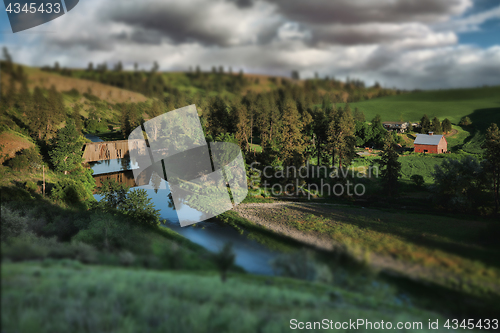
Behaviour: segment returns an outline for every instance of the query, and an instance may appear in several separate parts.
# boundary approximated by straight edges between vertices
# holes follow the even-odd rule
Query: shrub
[[[58,212],[52,209],[43,210],[43,207],[38,209],[42,216],[46,215],[45,216],[46,225],[42,227],[40,234],[46,237],[56,237],[60,241],[69,241],[72,237],[78,233],[79,229],[74,223],[75,216],[70,212],[64,213]]]
[[[225,243],[221,250],[217,253],[213,255],[214,262],[219,270],[221,277],[222,282],[225,282],[227,278],[227,271],[233,266],[235,258],[235,252],[234,254],[232,243],[227,242],[229,243]]]
[[[98,249],[115,250],[125,249],[137,253],[150,253],[150,248],[145,233],[125,219],[121,216],[115,216],[109,213],[97,212],[91,215],[89,224],[87,229],[79,231],[73,238],[74,241],[79,241],[93,246]]]
[[[70,206],[81,207],[85,201],[89,200],[89,190],[87,186],[83,182],[74,180],[69,178],[64,178],[64,179],[56,183],[54,187],[51,191],[51,198],[56,201],[65,203]]]
[[[470,118],[466,116],[465,116],[463,117],[462,117],[459,123],[459,126],[468,126],[472,125],[472,122]]]
[[[28,232],[14,238],[11,238],[9,242],[4,244],[2,248],[2,255],[14,261],[19,261],[50,258],[48,259],[68,259],[77,260],[83,263],[97,263],[98,253],[94,247],[78,242],[66,243],[58,242],[55,237],[51,238],[36,237],[33,233]]]
[[[25,189],[31,192],[36,192],[38,189],[38,185],[31,181],[27,181],[25,184]]]
[[[123,251],[121,252],[120,252],[118,256],[119,256],[120,263],[125,266],[129,266],[132,265],[135,261],[135,255],[128,251]]]
[[[71,89],[71,90],[64,92],[65,94],[74,98],[76,98],[80,97],[80,92],[74,88]]]
[[[13,261],[19,261],[41,259],[45,259],[48,253],[48,249],[40,244],[37,239],[34,235],[29,233],[25,233],[19,237],[12,238],[9,244],[2,243],[2,257],[11,259]]]
[[[10,238],[19,236],[27,230],[27,226],[28,224],[26,218],[22,216],[17,212],[13,211],[6,207],[2,205],[1,208],[1,240],[4,241]]]
[[[31,148],[29,149],[23,149],[17,152],[15,156],[7,162],[7,165],[13,169],[18,171],[29,170],[39,170],[42,166],[42,159],[36,148]]]
[[[425,181],[423,176],[421,175],[415,174],[410,177],[410,178],[415,184],[416,186],[421,187],[425,184]]]
[[[276,274],[279,275],[299,279],[311,281],[315,280],[316,276],[316,267],[313,258],[312,252],[305,250],[299,252],[291,254],[283,254],[277,257],[271,264]]]

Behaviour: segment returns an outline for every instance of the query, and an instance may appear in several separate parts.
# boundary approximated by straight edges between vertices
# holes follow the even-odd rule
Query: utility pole
[[[45,178],[44,169],[44,165],[43,167],[43,196],[45,196]]]

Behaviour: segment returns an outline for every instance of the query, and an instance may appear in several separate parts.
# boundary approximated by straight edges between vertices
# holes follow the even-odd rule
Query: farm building
[[[404,133],[406,130],[408,126],[408,123],[406,122],[384,122],[382,123],[384,128],[390,131],[392,130],[396,130],[399,133]]]
[[[438,154],[447,152],[447,143],[446,138],[442,135],[435,135],[431,132],[428,134],[418,134],[414,142],[414,151],[421,153],[427,153]]]

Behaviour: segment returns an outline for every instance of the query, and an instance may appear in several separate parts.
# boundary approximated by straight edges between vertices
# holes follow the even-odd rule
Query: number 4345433
[[[31,4],[25,3],[23,6],[19,3],[10,3],[5,10],[9,13],[13,13],[17,14],[22,12],[25,13],[45,13],[49,14],[53,13],[57,14],[61,12],[61,3],[54,3],[47,2],[49,3],[42,3],[39,5],[36,3],[29,3]]]
[[[448,319],[443,327],[449,329],[453,329],[455,330],[459,328],[468,329],[483,329],[487,330],[491,329],[495,330],[499,328],[499,324],[498,319],[491,319],[493,320],[487,319],[480,320],[475,321],[474,319],[470,319],[466,321],[465,319],[460,322],[456,319],[451,319],[453,320]]]

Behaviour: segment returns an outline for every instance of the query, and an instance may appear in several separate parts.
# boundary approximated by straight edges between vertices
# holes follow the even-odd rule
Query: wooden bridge
[[[121,140],[119,141],[99,142],[85,143],[83,150],[83,157],[84,163],[123,158],[129,156],[130,149],[137,149],[142,152],[146,147],[144,140],[130,140],[132,147],[129,147],[129,140]]]

